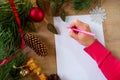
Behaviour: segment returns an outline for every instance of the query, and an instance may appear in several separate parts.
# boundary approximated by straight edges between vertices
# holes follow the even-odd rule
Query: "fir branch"
[[[60,10],[65,2],[65,0],[50,0],[50,7],[52,15],[55,16]]]
[[[1,70],[0,75],[0,79],[3,80],[19,80],[20,77],[19,70],[13,68],[13,65],[20,66],[26,62],[25,58],[23,53],[22,53],[15,58],[9,63],[5,65],[1,66],[0,67],[0,72]],[[2,74],[2,72],[3,72],[3,73]]]
[[[18,29],[18,26],[15,20],[15,17],[14,16],[11,8],[9,2],[3,2],[5,3],[1,3],[2,8],[1,6],[0,9],[3,11],[1,12],[0,13],[0,17],[3,17],[1,18],[0,19],[1,29],[6,31],[6,33],[9,29],[10,31],[11,32],[14,39],[15,40],[16,40],[15,44],[16,43],[17,48],[18,47],[20,46],[17,46],[19,44],[20,45],[21,40]],[[32,7],[32,4],[29,2],[25,0],[14,0],[15,2],[15,4],[17,8],[19,14],[23,29],[25,29],[27,22],[27,18],[26,13],[27,15]]]
[[[37,3],[38,7],[44,11],[45,9],[45,1],[43,0],[36,0],[36,5]]]
[[[71,1],[73,5],[75,10],[82,10],[87,8],[92,4],[92,0],[71,0]]]
[[[7,31],[9,32],[1,31],[0,36],[0,42],[1,48],[0,46],[0,51],[1,55],[0,53],[0,59],[3,59],[10,56],[7,55],[6,57],[6,52],[8,54],[9,53],[13,50],[11,49],[14,49],[14,40],[13,40],[11,32]]]
[[[1,45],[0,50],[0,60],[2,60],[11,56],[15,54],[16,54],[17,50],[20,48],[21,42],[21,38],[18,30],[18,26],[16,22],[15,17],[13,13],[12,9],[8,0],[3,0],[5,1],[1,0],[3,1],[0,0],[0,18],[1,16],[0,21],[0,47]],[[15,74],[11,74],[14,73],[15,73],[13,68],[11,67],[14,65],[18,66],[24,63],[25,61],[24,57],[22,55],[21,57],[21,52],[19,56],[18,54],[18,56],[8,63],[2,66],[0,66],[0,79],[3,80],[14,80],[16,76],[17,78],[19,76]],[[32,7],[32,3],[30,1],[26,0],[14,0],[15,5],[19,14],[19,15],[23,29],[24,33],[26,30],[25,30],[26,28],[25,27],[27,26],[28,14]],[[20,79],[16,78],[16,80],[18,80]],[[16,73],[18,72],[16,69]]]

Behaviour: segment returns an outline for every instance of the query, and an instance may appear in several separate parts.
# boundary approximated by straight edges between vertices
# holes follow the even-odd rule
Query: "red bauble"
[[[30,17],[33,21],[38,22],[42,21],[44,18],[44,13],[39,7],[36,7],[32,8],[29,14]]]

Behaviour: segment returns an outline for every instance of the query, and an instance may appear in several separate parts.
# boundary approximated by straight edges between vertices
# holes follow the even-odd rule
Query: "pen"
[[[95,34],[93,33],[82,30],[81,30],[73,27],[69,29],[72,29],[74,31],[83,33],[91,36],[95,36]]]

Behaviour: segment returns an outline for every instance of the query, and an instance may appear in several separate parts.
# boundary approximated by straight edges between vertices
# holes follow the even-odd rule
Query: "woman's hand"
[[[95,39],[94,38],[94,37],[83,33],[74,31],[75,30],[70,29],[70,33],[69,31],[70,36],[76,40],[80,43],[85,46],[88,46],[93,43]],[[83,30],[88,32],[92,32],[91,31],[88,24],[85,23],[78,20],[74,20],[69,27],[71,28],[74,27],[78,29]]]

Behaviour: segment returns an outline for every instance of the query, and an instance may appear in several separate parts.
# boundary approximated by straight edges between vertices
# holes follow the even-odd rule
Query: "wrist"
[[[94,43],[95,41],[95,39],[93,39],[89,40],[88,43],[87,41],[85,46],[87,47]]]

